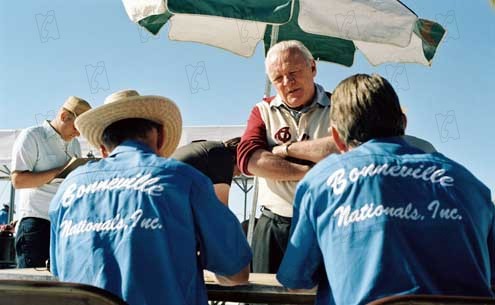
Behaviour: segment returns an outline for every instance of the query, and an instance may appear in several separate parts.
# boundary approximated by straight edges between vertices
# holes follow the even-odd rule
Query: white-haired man
[[[52,238],[50,251],[51,271],[63,281],[86,283],[105,289],[124,299],[129,305],[184,304],[207,304],[207,297],[203,277],[203,268],[215,273],[221,284],[230,285],[246,283],[249,275],[249,265],[252,255],[238,220],[234,214],[216,198],[211,181],[194,168],[184,163],[168,158],[179,144],[182,128],[181,114],[175,103],[165,97],[155,96],[140,96],[135,90],[126,90],[109,95],[104,104],[80,116],[76,121],[76,126],[92,145],[99,147],[104,158],[96,162],[92,162],[78,168],[67,177],[50,205],[50,217],[52,225]]]
[[[253,272],[276,273],[287,244],[292,214],[292,202],[296,184],[314,164],[329,154],[337,151],[328,132],[330,104],[330,94],[313,81],[317,71],[315,62],[309,50],[299,41],[283,41],[275,45],[269,50],[265,62],[266,72],[278,95],[257,104],[251,112],[246,130],[238,147],[238,167],[245,174],[259,176],[259,201],[262,206],[262,215],[255,228],[253,239]]]

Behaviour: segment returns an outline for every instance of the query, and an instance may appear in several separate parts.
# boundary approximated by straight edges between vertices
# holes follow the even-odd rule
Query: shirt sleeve
[[[37,161],[38,153],[38,147],[34,135],[31,133],[34,131],[24,130],[19,134],[14,144],[12,152],[11,171],[33,171]]]
[[[248,170],[248,163],[251,156],[253,152],[259,149],[267,149],[268,145],[267,138],[267,133],[265,123],[262,119],[260,111],[257,105],[252,110],[248,121],[246,129],[242,137],[237,149],[237,162],[238,166],[242,173],[247,175],[251,175]]]
[[[193,187],[191,191],[191,202],[193,215],[200,247],[200,257],[205,269],[221,275],[232,275],[238,273],[251,262],[252,253],[238,220],[234,214],[218,200],[214,192],[212,183],[205,177],[200,184]]]
[[[286,287],[294,289],[310,289],[317,285],[323,277],[324,269],[323,258],[318,243],[313,224],[308,214],[311,201],[311,196],[305,184],[301,183],[297,188],[294,200],[294,209],[288,246],[280,267],[277,274],[277,279]]]

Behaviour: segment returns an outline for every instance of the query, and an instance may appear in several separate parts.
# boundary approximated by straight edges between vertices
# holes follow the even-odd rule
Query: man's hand
[[[6,224],[0,225],[0,232],[6,232],[15,233],[15,227],[17,223],[17,220],[14,220],[16,221],[12,221],[10,224]]]
[[[274,146],[272,149],[272,153],[278,156],[286,159],[290,157],[297,159],[310,161],[316,163],[332,153],[338,153],[339,151],[336,146],[334,142],[333,137],[325,137],[319,139],[285,143],[280,145]]]
[[[239,272],[236,274],[228,276],[215,274],[214,275],[218,283],[223,286],[232,286],[243,285],[248,284],[250,271],[250,266],[249,264]]]

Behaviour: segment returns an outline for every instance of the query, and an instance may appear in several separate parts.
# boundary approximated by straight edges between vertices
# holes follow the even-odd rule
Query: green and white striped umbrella
[[[388,62],[418,63],[429,66],[446,30],[437,23],[420,18],[398,0],[207,0],[122,0],[131,21],[141,25],[153,34],[157,34],[164,25],[169,22],[169,38],[172,40],[197,42],[221,48],[242,56],[248,57],[252,55],[259,41],[263,41],[266,52],[271,45],[278,41],[295,39],[303,42],[317,59],[349,66],[353,64],[356,49],[360,50],[373,66]]]

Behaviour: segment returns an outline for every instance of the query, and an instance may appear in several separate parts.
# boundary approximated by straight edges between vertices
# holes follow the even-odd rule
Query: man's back
[[[297,192],[295,202],[295,212],[300,213],[298,228],[312,227],[316,234],[317,250],[312,252],[317,258],[307,263],[306,273],[311,273],[311,269],[323,271],[323,260],[335,303],[339,305],[363,304],[381,297],[398,294],[446,294],[491,296],[490,283],[495,277],[495,209],[490,199],[490,191],[463,167],[439,154],[424,154],[398,138],[392,138],[385,140],[372,140],[343,155],[332,156],[319,163],[304,179]],[[278,275],[283,280],[299,270],[290,270],[290,264],[302,258],[289,251]],[[293,234],[290,247],[299,242],[309,248],[312,241],[298,239],[297,229]],[[328,285],[320,285],[320,297],[324,295]],[[329,300],[319,299],[320,304],[328,304]]]
[[[145,146],[133,141],[127,141],[115,149],[109,157],[77,169],[66,179],[50,207],[52,226],[51,256],[52,272],[62,280],[92,284],[108,290],[121,297],[130,304],[206,304],[206,293],[202,276],[203,268],[222,274],[234,274],[248,264],[251,257],[249,248],[235,216],[215,198],[210,181],[191,167],[176,161],[158,157]],[[201,256],[196,256],[199,249]]]
[[[221,141],[197,141],[178,148],[171,157],[186,163],[197,169],[211,179],[213,184],[224,183],[230,185],[232,181],[234,162],[234,158],[232,154]]]

